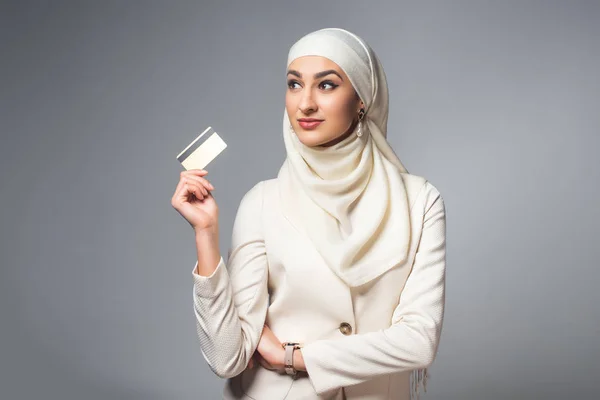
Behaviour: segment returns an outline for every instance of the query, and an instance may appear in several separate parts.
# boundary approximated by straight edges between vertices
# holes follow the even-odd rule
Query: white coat
[[[429,367],[436,355],[442,327],[445,298],[445,206],[439,191],[423,177],[402,173],[411,209],[411,242],[408,260],[366,284],[353,288],[348,287],[330,270],[309,240],[282,215],[277,178],[261,181],[248,191],[241,200],[234,222],[232,240],[226,264],[222,258],[211,276],[201,276],[195,273],[197,262],[193,270],[193,297],[198,335],[203,356],[214,373],[227,380],[223,393],[224,399],[271,400],[318,399],[409,400],[411,396],[410,377],[413,370]],[[295,378],[257,365],[250,370],[246,367],[258,344],[265,323],[281,341],[303,342],[302,353],[307,370]]]

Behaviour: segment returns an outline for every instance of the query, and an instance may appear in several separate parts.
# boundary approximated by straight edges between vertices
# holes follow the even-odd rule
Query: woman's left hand
[[[285,371],[284,362],[284,357],[285,351],[282,344],[267,325],[264,325],[257,349],[250,364],[260,363],[265,368],[271,370],[275,370],[283,372]],[[248,367],[252,368],[252,364]]]
[[[280,340],[278,339],[267,325],[264,325],[257,349],[249,363],[248,368],[252,368],[258,361],[264,368],[281,372],[285,372],[285,365],[284,361],[285,351]],[[294,367],[300,371],[306,371],[306,367],[304,361],[301,350],[296,350],[294,353]]]

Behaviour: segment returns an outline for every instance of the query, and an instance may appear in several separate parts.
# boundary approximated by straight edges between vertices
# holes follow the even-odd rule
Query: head
[[[385,141],[387,127],[388,97],[386,76],[377,57],[368,45],[360,38],[347,30],[336,28],[326,28],[309,33],[298,40],[289,50],[286,73],[286,110],[284,117],[284,128],[291,126],[299,140],[306,146],[313,147],[321,146],[329,147],[343,140],[354,132],[360,116],[366,131],[377,130],[378,142]],[[311,125],[310,120],[317,121]]]
[[[289,50],[286,68],[286,108],[283,113],[283,136],[287,154],[286,164],[294,163],[301,168],[309,168],[307,158],[324,155],[330,159],[343,159],[345,155],[357,149],[361,152],[365,149],[375,149],[402,172],[408,172],[387,141],[387,124],[389,107],[387,79],[378,57],[366,42],[356,35],[346,30],[338,28],[327,28],[312,32],[300,38]],[[307,123],[302,123],[303,118],[318,120],[314,127]],[[361,140],[351,140],[359,135]],[[360,126],[356,126],[360,115]]]
[[[314,147],[319,146],[328,147],[344,139],[353,132],[358,122],[361,111],[364,113],[365,106],[351,82],[349,78],[341,67],[330,59],[322,56],[308,55],[296,58],[288,66],[286,79],[287,85],[285,98],[286,108],[290,124],[301,142],[307,146]]]

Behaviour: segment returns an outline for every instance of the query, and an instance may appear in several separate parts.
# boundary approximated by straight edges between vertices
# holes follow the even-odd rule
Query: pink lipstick
[[[314,129],[323,122],[323,120],[311,118],[300,118],[302,119],[298,119],[299,125],[304,129],[309,130]]]

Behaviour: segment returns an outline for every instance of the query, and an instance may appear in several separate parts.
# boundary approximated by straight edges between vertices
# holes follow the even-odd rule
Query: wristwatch
[[[294,350],[299,349],[302,347],[300,343],[290,342],[286,342],[281,344],[285,350],[284,360],[285,370],[286,374],[293,376],[297,375],[297,370],[293,366],[293,354]]]

